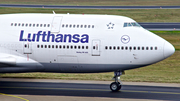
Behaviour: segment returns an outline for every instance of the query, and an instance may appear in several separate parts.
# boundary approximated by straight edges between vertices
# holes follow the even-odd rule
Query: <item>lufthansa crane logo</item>
[[[127,35],[123,35],[121,38],[121,42],[125,44],[126,44],[130,41],[130,37]]]

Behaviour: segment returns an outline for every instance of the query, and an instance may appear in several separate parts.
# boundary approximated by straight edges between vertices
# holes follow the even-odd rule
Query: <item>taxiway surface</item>
[[[82,98],[88,98],[93,99],[94,97],[96,98],[117,99],[132,99],[137,100],[137,99],[141,100],[145,99],[146,100],[168,100],[179,101],[180,97],[180,87],[178,84],[170,86],[167,86],[167,84],[159,84],[147,85],[150,83],[146,83],[146,85],[143,85],[143,83],[138,83],[140,84],[139,86],[137,82],[132,85],[131,83],[127,83],[123,84],[121,91],[115,93],[110,91],[109,86],[110,80],[105,83],[100,83],[97,81],[89,81],[85,83],[74,80],[76,81],[63,82],[65,81],[52,82],[48,81],[38,82],[38,80],[32,80],[27,81],[22,79],[21,81],[11,80],[4,80],[0,79],[0,93],[2,94],[17,95],[25,96],[29,99],[34,98],[28,96],[61,96],[69,98],[73,97]]]

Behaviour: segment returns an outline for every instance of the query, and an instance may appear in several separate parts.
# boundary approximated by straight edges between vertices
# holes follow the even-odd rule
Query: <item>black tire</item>
[[[112,82],[110,85],[110,88],[112,92],[116,92],[120,90],[121,86],[118,85],[120,84],[116,82]]]
[[[118,81],[119,88],[118,91],[121,89],[121,85]]]

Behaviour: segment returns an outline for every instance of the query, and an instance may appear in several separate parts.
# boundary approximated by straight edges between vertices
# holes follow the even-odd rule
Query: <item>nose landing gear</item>
[[[114,83],[113,81],[110,85],[110,88],[112,92],[116,92],[120,90],[121,88],[122,81],[121,83],[120,78],[120,77],[122,74],[122,72],[120,71],[115,71],[114,73],[114,77],[112,79],[116,81]]]

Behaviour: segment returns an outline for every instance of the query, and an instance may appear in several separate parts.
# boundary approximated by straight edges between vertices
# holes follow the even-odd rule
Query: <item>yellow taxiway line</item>
[[[12,97],[20,99],[26,101],[30,101],[26,99],[18,96],[8,94],[0,93],[0,95],[3,95]]]

